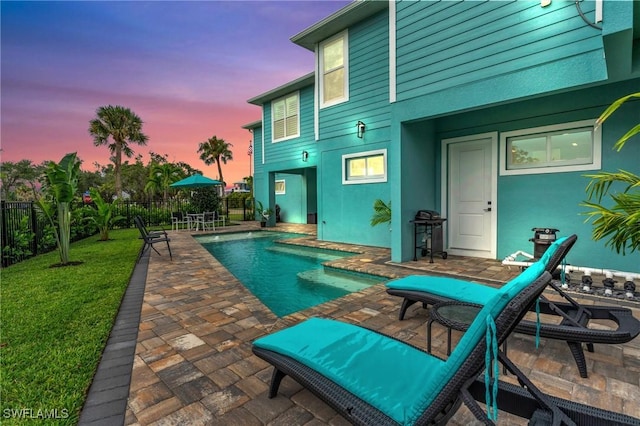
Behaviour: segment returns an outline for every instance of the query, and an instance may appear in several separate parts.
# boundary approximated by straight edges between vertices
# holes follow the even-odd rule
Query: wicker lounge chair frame
[[[143,239],[144,243],[139,255],[138,260],[141,258],[144,253],[149,247],[155,251],[159,255],[161,255],[159,251],[153,246],[153,244],[162,242],[166,243],[169,253],[171,261],[172,259],[172,254],[171,249],[169,243],[171,241],[166,231],[148,231],[144,223],[144,222],[140,216],[134,217],[134,221],[141,235],[141,239]]]
[[[538,425],[559,424],[552,421],[561,417],[561,412],[577,425],[584,426],[606,426],[640,425],[640,419],[614,412],[552,396],[542,393],[513,362],[509,360],[505,353],[499,352],[498,360],[509,372],[517,377],[520,386],[500,381],[498,385],[497,404],[501,411],[507,412],[526,419],[531,419],[529,424]],[[476,379],[467,383],[463,389],[461,398],[477,418],[483,412],[482,408],[476,402],[486,403],[486,389],[484,381]]]
[[[586,361],[582,344],[586,344],[587,350],[594,352],[594,343],[603,344],[621,344],[631,341],[640,334],[640,320],[634,317],[631,310],[627,308],[610,306],[596,305],[586,307],[581,305],[551,280],[548,284],[563,298],[565,302],[553,302],[542,296],[539,305],[539,313],[558,316],[563,319],[558,323],[541,322],[538,332],[536,321],[522,320],[516,328],[515,332],[531,335],[537,335],[546,338],[566,341],[577,366],[581,377],[587,378],[588,374]],[[415,303],[421,302],[425,310],[429,305],[456,300],[452,297],[448,297],[423,291],[393,288],[387,288],[387,293],[394,296],[402,297],[403,301],[399,313],[399,319],[403,320],[408,308]],[[571,235],[558,248],[548,262],[547,271],[554,273],[558,268],[562,261],[577,239],[576,235]],[[588,325],[590,320],[608,320],[617,324],[617,328],[613,330],[590,329]]]
[[[357,425],[397,425],[397,421],[312,368],[293,358],[273,350],[258,347],[254,344],[252,349],[255,354],[274,366],[268,395],[270,399],[276,396],[282,379],[288,375],[301,384],[333,408],[348,421]],[[486,344],[484,338],[480,338],[473,349],[450,380],[446,383],[432,402],[417,419],[414,425],[445,424],[454,415],[463,401],[469,407],[474,415],[485,424],[494,424],[475,401],[469,388],[473,386],[474,393],[480,391],[476,380],[485,367]],[[572,417],[589,419],[614,418],[624,420],[619,424],[636,424],[639,420],[611,412],[573,404],[568,401],[549,398],[529,382],[536,396],[534,400],[536,404],[535,414],[550,417],[557,424],[574,424]],[[551,275],[545,271],[542,275],[512,298],[495,319],[497,341],[501,344],[514,329],[530,307],[540,295],[551,279]],[[498,396],[498,409],[500,405],[504,397]],[[382,334],[373,330],[368,332]],[[485,382],[478,381],[483,387]],[[389,339],[398,340],[387,335]],[[505,402],[507,409],[511,407]],[[416,370],[422,366],[416,365]]]

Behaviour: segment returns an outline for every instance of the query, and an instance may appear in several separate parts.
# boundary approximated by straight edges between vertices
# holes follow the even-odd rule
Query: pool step
[[[268,232],[239,232],[237,233],[232,233],[216,235],[215,234],[207,235],[200,235],[196,237],[197,241],[202,244],[207,243],[222,243],[230,241],[241,240],[255,239],[260,238],[265,238],[271,236]]]
[[[346,273],[331,269],[320,269],[316,270],[311,270],[300,272],[297,275],[299,279],[315,284],[320,284],[344,289],[350,292],[354,292],[362,290],[383,281],[383,279],[374,279],[365,277],[350,273]]]
[[[278,244],[266,248],[266,250],[292,255],[310,258],[317,259],[321,261],[331,261],[343,258],[345,255],[336,255],[318,250],[311,249],[306,247]]]

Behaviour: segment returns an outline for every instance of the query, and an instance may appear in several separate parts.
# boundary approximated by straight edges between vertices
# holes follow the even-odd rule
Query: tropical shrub
[[[633,252],[640,249],[640,176],[626,170],[619,170],[615,172],[603,172],[585,175],[591,179],[586,188],[588,199],[582,205],[589,208],[587,221],[593,219],[593,225],[592,238],[597,241],[607,237],[606,245],[611,247],[615,251],[624,255],[627,249]],[[635,93],[619,99],[606,109],[598,119],[596,125],[600,125],[619,108],[626,102],[635,98],[640,98],[640,93]],[[629,140],[640,132],[640,124],[636,124],[615,143],[614,148],[619,152]],[[605,197],[611,198],[605,205]]]
[[[218,194],[217,189],[214,185],[209,187],[203,187],[194,189],[190,204],[194,213],[213,212],[219,211],[220,205],[220,198]]]
[[[71,222],[71,241],[73,242],[98,233],[98,228],[93,219],[96,213],[94,208],[89,205],[81,205],[83,206],[73,208],[71,212],[72,217]],[[73,206],[78,206],[75,202]]]
[[[31,242],[34,238],[34,234],[30,229],[28,221],[29,221],[29,216],[23,216],[20,220],[19,227],[12,232],[12,245],[3,247],[2,252],[3,258],[8,259],[10,264],[32,255],[30,248]]]
[[[118,216],[114,214],[114,204],[104,201],[98,191],[92,188],[90,192],[91,197],[96,207],[95,214],[92,219],[99,229],[101,242],[109,240],[109,231],[117,221],[125,218],[122,216]]]
[[[71,230],[71,204],[75,195],[78,191],[78,179],[81,163],[76,153],[65,154],[59,163],[49,162],[44,170],[43,195],[37,200],[39,206],[55,229],[56,228],[55,219],[57,208],[57,229],[55,234],[60,258],[60,264],[65,265],[70,264],[69,253]]]
[[[381,224],[387,223],[391,223],[391,201],[387,204],[383,201],[379,199],[375,199],[373,207],[374,213],[371,219],[371,226],[375,226]]]

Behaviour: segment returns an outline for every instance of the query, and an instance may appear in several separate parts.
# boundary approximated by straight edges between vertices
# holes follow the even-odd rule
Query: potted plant
[[[256,201],[256,214],[259,214],[259,219],[261,223],[261,227],[265,227],[267,222],[268,221],[270,216],[273,214],[273,210],[270,208],[265,209],[263,205],[260,201]]]

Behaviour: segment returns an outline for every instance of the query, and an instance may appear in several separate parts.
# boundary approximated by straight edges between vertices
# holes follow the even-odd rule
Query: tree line
[[[170,162],[167,155],[149,151],[150,158],[145,165],[141,154],[135,154],[134,146],[146,146],[149,137],[143,133],[143,121],[131,110],[125,107],[108,105],[100,107],[96,110],[96,117],[89,122],[88,132],[95,146],[107,146],[110,152],[110,158],[107,164],[94,163],[94,171],[78,170],[78,190],[84,193],[92,189],[98,192],[103,199],[107,200],[127,198],[132,201],[142,201],[161,198],[166,202],[179,193],[171,184],[201,171],[183,162]],[[1,199],[9,201],[32,201],[39,199],[45,172],[52,161],[47,161],[37,164],[27,158],[16,162],[7,161],[0,164]],[[200,159],[207,165],[217,164],[219,179],[225,185],[221,165],[233,160],[232,144],[214,136],[207,140],[199,143],[197,151],[200,155]]]

